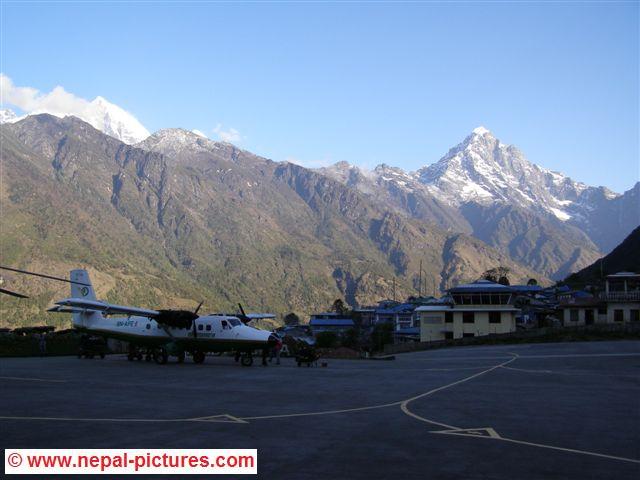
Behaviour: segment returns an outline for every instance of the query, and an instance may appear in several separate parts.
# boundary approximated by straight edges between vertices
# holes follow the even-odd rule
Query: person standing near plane
[[[46,354],[46,334],[47,333],[43,332],[39,334],[38,343],[40,356],[45,356]]]
[[[280,366],[280,356],[283,345],[281,338],[277,338],[277,342],[276,343],[273,347],[271,351],[271,356],[270,354],[269,362],[271,362],[275,356],[276,360],[276,364]]]

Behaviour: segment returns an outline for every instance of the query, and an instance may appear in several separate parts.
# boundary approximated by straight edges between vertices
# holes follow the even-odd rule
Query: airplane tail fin
[[[78,283],[71,283],[71,298],[81,298],[87,300],[97,300],[87,271],[83,269],[78,269],[70,271],[70,280]]]
[[[70,280],[77,283],[71,283],[71,298],[79,298],[87,300],[97,300],[88,272],[83,269],[77,269],[70,272]],[[72,315],[73,325],[77,327],[88,327],[95,321],[102,319],[103,315],[99,312],[93,311],[83,311],[81,312],[74,312]]]

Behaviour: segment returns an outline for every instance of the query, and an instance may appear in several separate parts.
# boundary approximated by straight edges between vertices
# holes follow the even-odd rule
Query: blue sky
[[[629,188],[640,178],[639,125],[639,7],[637,2],[574,3],[311,3],[136,3],[15,3],[4,1],[2,7],[1,71],[17,84],[48,92],[57,85],[88,100],[100,95],[133,113],[151,131],[172,126],[199,130],[216,139],[215,127],[240,131],[240,146],[275,160],[293,159],[310,167],[342,160],[369,167],[385,162],[411,171],[437,160],[477,126],[484,125],[503,141],[519,146],[531,161],[594,185],[605,185],[619,192]]]

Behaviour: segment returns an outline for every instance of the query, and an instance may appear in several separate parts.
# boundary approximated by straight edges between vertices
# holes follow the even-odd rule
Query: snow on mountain
[[[425,185],[434,196],[452,205],[458,205],[471,201],[485,205],[495,203],[507,203],[541,213],[551,214],[562,221],[569,221],[576,212],[572,206],[578,202],[585,191],[595,189],[557,172],[551,171],[529,162],[521,151],[511,145],[502,144],[487,128],[478,127],[461,143],[452,149],[437,162],[421,169],[417,173],[420,182]],[[617,194],[607,191],[608,198],[615,198]]]
[[[21,119],[18,117],[12,110],[8,109],[0,109],[0,124],[9,123],[13,123]]]
[[[111,103],[99,96],[89,103],[85,111],[80,113],[79,117],[86,121],[99,130],[128,144],[132,144],[137,143],[150,135],[149,131],[131,114],[118,106]]]
[[[136,143],[136,146],[145,150],[154,151],[169,155],[178,156],[188,153],[192,154],[197,153],[208,152],[221,148],[221,143],[213,141],[198,133],[179,128],[161,129],[140,142]]]
[[[118,139],[127,144],[137,143],[149,136],[148,130],[131,114],[120,107],[107,101],[107,100],[99,96],[90,102],[80,99],[73,103],[71,108],[38,108],[21,117],[17,117],[14,111],[8,109],[0,110],[0,123],[14,123],[28,116],[46,113],[61,118],[68,116],[74,116],[88,123],[97,129],[108,135]]]

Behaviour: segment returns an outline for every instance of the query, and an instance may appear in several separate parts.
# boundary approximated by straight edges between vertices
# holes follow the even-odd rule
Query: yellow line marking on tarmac
[[[529,358],[568,358],[591,357],[619,357],[636,356],[640,356],[640,352],[635,352],[631,353],[618,353],[586,354],[559,354],[537,355],[524,355],[518,357],[522,359]]]
[[[0,376],[1,381],[2,380],[8,380],[29,381],[44,382],[61,383],[65,383],[68,381],[64,380],[47,379],[37,378],[18,377],[6,376]]]
[[[511,359],[507,361],[457,381],[431,390],[405,400],[400,403],[400,407],[403,413],[420,421],[431,424],[442,426],[448,429],[458,429],[458,427],[449,425],[422,417],[410,411],[408,408],[409,403],[433,394],[451,387],[468,381],[515,361],[519,356],[513,352]]]
[[[499,434],[491,427],[484,427],[480,428],[460,429],[456,429],[437,431],[433,431],[429,433],[442,434],[449,434],[462,436],[479,437],[501,438]]]
[[[164,423],[187,422],[225,423],[249,423],[242,419],[228,414],[222,414],[204,417],[184,418],[154,419],[146,418],[88,418],[66,417],[40,417],[18,416],[0,416],[0,420],[19,420],[42,421],[67,421],[90,422],[123,422],[146,423]]]
[[[501,441],[518,444],[561,451],[586,455],[622,461],[640,464],[640,460],[636,459],[623,457],[604,454],[581,450],[555,446],[524,441],[501,437],[481,436],[477,435],[472,437],[478,438]],[[443,433],[441,432],[430,432],[433,433]]]
[[[315,412],[308,412],[289,414],[272,415],[248,417],[239,417],[243,420],[249,420],[270,419],[279,418],[298,417],[309,416],[326,415],[362,411],[384,408],[398,405],[402,402],[400,401],[389,403],[370,406],[336,410],[321,411]]]
[[[501,368],[514,371],[517,371],[529,373],[548,373],[546,374],[557,373],[550,370],[533,370],[516,368],[512,367],[502,366]]]
[[[133,418],[86,418],[64,417],[39,417],[17,416],[0,416],[0,420],[21,420],[44,421],[59,421],[98,422],[127,422],[150,423],[180,422],[195,421],[191,419],[155,419]]]
[[[242,419],[228,414],[223,414],[221,415],[217,415],[187,419],[186,421],[206,422],[223,423],[250,423]]]

